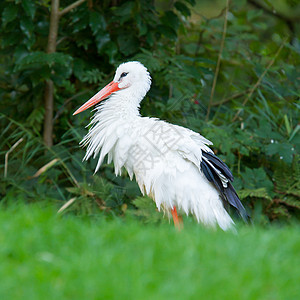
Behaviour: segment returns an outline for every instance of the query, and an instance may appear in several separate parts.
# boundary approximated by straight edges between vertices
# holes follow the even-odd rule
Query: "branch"
[[[11,152],[23,141],[23,138],[21,138],[6,152],[5,157],[5,161],[4,174],[4,178],[8,177],[7,176],[8,162],[8,157]]]
[[[76,200],[76,197],[72,198],[65,203],[57,212],[57,214],[60,214],[61,213],[68,207]]]
[[[58,119],[60,115],[61,115],[64,110],[65,106],[74,99],[88,92],[88,90],[87,90],[80,92],[65,100],[65,102],[63,104],[58,110],[54,118],[53,117],[53,122],[57,119]]]
[[[52,160],[48,163],[39,169],[34,175],[29,177],[28,179],[31,179],[39,177],[39,176],[45,172],[54,165],[55,165],[57,161],[60,161],[58,160],[60,159],[56,158]]]
[[[250,92],[250,89],[247,89],[247,90],[234,94],[233,95],[218,102],[215,102],[210,105],[212,106],[217,106],[222,105],[232,100],[240,97]]]
[[[65,8],[59,12],[59,17],[63,16],[64,15],[73,9],[77,7],[86,1],[87,0],[79,0],[75,2]]]
[[[62,42],[70,37],[67,36],[65,36],[61,38],[56,42],[56,47]]]
[[[260,84],[262,80],[268,71],[275,61],[282,49],[286,42],[288,38],[286,38],[278,49],[275,55],[271,61],[269,63],[255,84],[251,89],[250,92],[242,104],[242,106],[245,106],[248,101],[251,97],[253,93]],[[233,118],[232,121],[233,122],[237,119],[242,110],[242,109],[243,108],[239,109]]]
[[[220,18],[222,15],[223,17],[224,12],[226,11],[226,7],[224,7],[218,15],[210,17],[209,18],[200,13],[195,9],[192,9],[193,14],[197,15],[204,19],[205,21],[209,21]]]
[[[222,37],[219,54],[214,78],[209,102],[206,117],[206,121],[208,120],[211,108],[213,102],[213,98],[216,84],[219,71],[220,67],[221,58],[223,50],[224,44],[227,28],[227,21],[229,5],[229,0],[227,0],[226,5],[225,17],[224,22],[223,32]]]
[[[198,39],[195,52],[194,56],[197,57],[198,55],[199,49],[200,51],[200,46],[202,42],[203,35],[205,31],[206,30],[200,30]],[[195,65],[195,62],[194,63]]]
[[[51,8],[50,19],[49,30],[47,48],[47,53],[52,53],[56,51],[56,44],[58,31],[59,21],[59,0],[52,0],[51,3]]]
[[[296,18],[289,18],[286,16],[282,14],[268,8],[260,3],[255,1],[256,0],[247,0],[248,3],[259,9],[261,9],[266,13],[272,16],[274,16],[282,20],[286,23],[290,30],[294,35],[295,31],[295,27],[293,23],[294,22],[296,22],[300,20],[300,18],[294,17]]]

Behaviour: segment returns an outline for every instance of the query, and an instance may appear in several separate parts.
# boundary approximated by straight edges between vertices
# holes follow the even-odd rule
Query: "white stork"
[[[150,88],[151,82],[150,74],[140,62],[132,61],[121,64],[117,69],[113,80],[77,110],[74,115],[81,112],[107,98],[107,100],[96,107],[96,112],[90,124],[91,126],[88,133],[80,143],[88,148],[84,160],[99,156],[95,172],[98,171],[106,155],[109,163],[113,160],[116,176],[121,174],[121,170],[124,166],[132,180],[134,174],[142,194],[148,195],[155,201],[157,208],[172,214],[175,226],[180,228],[176,207],[188,214],[193,214],[198,221],[208,226],[213,226],[217,224],[224,230],[230,229],[235,224],[223,206],[228,203],[236,209],[243,218],[247,219],[247,214],[232,185],[233,177],[228,167],[214,153],[208,146],[213,144],[198,133],[183,127],[170,124],[156,118],[142,117],[139,112],[140,103]]]

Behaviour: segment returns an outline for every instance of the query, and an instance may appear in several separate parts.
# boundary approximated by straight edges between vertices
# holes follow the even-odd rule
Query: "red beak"
[[[118,86],[118,82],[116,82],[112,81],[102,89],[95,95],[78,109],[72,114],[75,115],[93,106],[111,95],[112,93],[117,91],[121,89]]]

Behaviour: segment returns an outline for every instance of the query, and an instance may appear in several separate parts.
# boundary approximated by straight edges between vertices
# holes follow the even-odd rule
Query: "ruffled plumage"
[[[218,225],[224,230],[231,229],[233,222],[221,202],[226,201],[244,213],[244,209],[236,194],[232,194],[230,182],[234,179],[227,166],[217,158],[209,147],[212,143],[199,134],[188,129],[153,118],[141,117],[139,113],[139,104],[149,89],[151,82],[151,78],[145,67],[140,64],[129,65],[125,63],[118,68],[114,80],[118,78],[122,72],[139,72],[139,76],[134,78],[140,85],[133,84],[112,94],[108,100],[102,103],[96,108],[96,112],[90,124],[91,128],[80,144],[87,147],[85,161],[91,157],[98,158],[98,162],[95,171],[96,173],[107,155],[109,162],[113,161],[116,175],[120,175],[122,167],[126,169],[131,179],[135,177],[142,193],[148,195],[155,201],[157,208],[169,211],[175,206],[188,214],[193,214],[198,221],[210,226]]]

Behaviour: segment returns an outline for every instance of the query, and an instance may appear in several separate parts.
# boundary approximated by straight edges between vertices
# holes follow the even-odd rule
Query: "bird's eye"
[[[120,77],[121,78],[125,77],[128,73],[129,72],[123,72]]]

